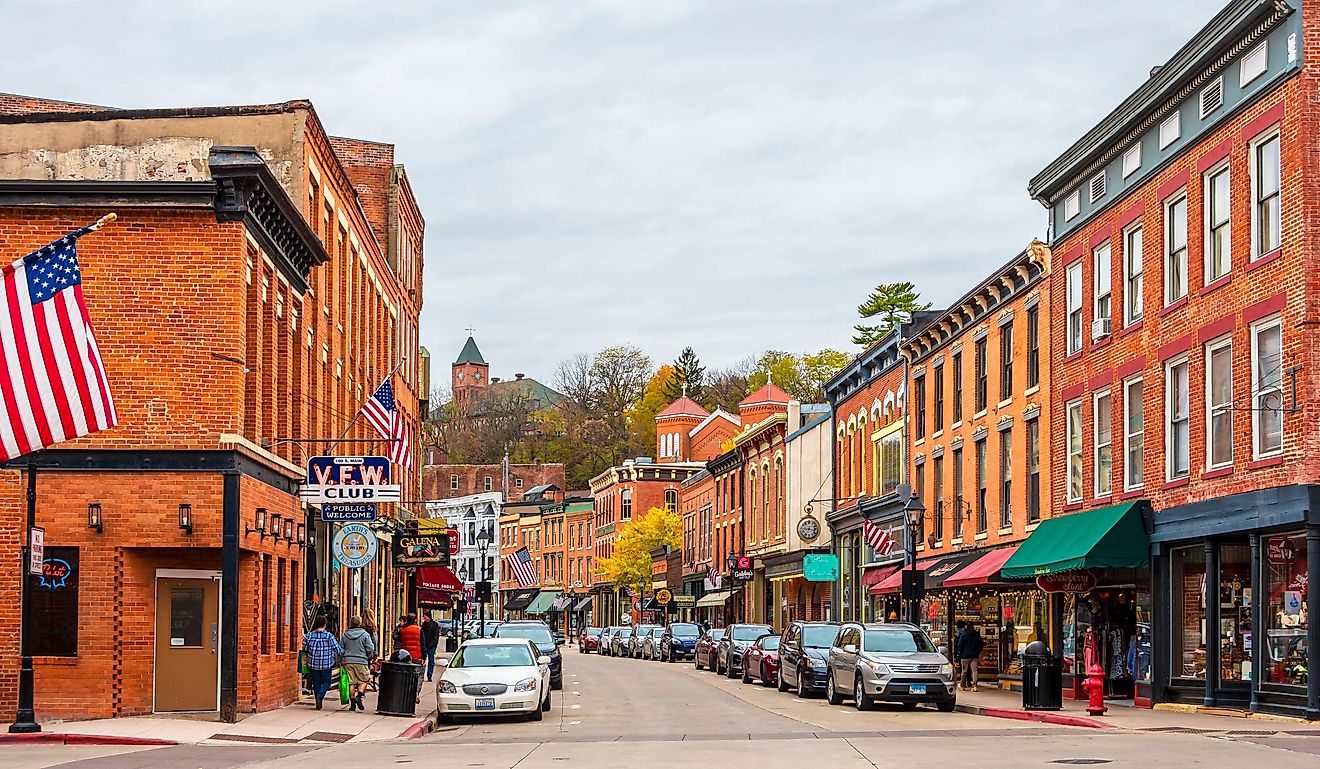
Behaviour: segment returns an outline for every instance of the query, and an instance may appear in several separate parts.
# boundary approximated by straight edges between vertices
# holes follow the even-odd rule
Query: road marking
[[[571,705],[571,709],[580,709],[582,705],[578,704]]]
[[[581,721],[579,720],[569,721],[569,725],[580,725]]]

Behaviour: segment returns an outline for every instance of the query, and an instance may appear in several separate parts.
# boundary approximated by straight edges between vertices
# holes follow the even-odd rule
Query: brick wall
[[[22,115],[49,112],[89,112],[102,111],[108,108],[92,105],[88,105],[9,93],[0,93],[0,115]]]
[[[503,469],[501,464],[436,464],[423,467],[422,489],[423,499],[438,500],[466,496],[487,491],[503,491]],[[510,486],[507,497],[510,501],[519,501],[525,491],[540,485],[553,484],[562,490],[565,486],[565,466],[561,463],[536,463],[532,464],[510,464],[509,469]],[[486,489],[485,478],[491,478],[491,488]]]

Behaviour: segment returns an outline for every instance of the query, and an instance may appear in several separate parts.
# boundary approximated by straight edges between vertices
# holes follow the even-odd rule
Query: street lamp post
[[[904,506],[904,514],[907,533],[907,567],[916,575],[916,550],[920,527],[924,515],[925,509],[918,496],[913,494]],[[906,612],[907,621],[914,625],[919,625],[919,602],[915,595],[904,596],[907,600]],[[915,591],[915,580],[913,583]]]
[[[484,638],[485,634],[486,597],[489,593],[489,588],[487,570],[487,553],[492,541],[492,536],[488,527],[482,530],[476,537],[480,561],[481,576],[476,593],[479,605],[479,635]]]

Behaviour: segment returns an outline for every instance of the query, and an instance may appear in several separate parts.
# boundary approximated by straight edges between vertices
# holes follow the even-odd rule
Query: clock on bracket
[[[804,516],[800,521],[797,528],[798,533],[802,540],[807,542],[811,542],[817,539],[821,532],[820,524],[813,516]]]

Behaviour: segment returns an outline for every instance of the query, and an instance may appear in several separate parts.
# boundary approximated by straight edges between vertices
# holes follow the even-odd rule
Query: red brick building
[[[553,485],[560,489],[565,488],[565,466],[561,463],[546,463],[537,462],[528,464],[508,463],[508,489],[505,488],[505,467],[502,463],[490,464],[427,464],[423,469],[421,482],[423,498],[427,500],[441,500],[493,491],[504,493],[506,500],[519,500],[525,492],[538,486]]]
[[[1103,523],[1128,527],[1130,552],[1095,554],[1068,567],[1088,566],[1100,587],[1064,607],[1064,672],[1081,659],[1086,627],[1096,628],[1110,695],[1144,702],[1183,701],[1320,718],[1320,682],[1298,671],[1317,668],[1320,634],[1314,619],[1320,608],[1320,524],[1314,503],[1319,489],[1320,336],[1315,333],[1320,285],[1313,228],[1320,185],[1314,160],[1319,113],[1312,95],[1320,84],[1314,64],[1320,56],[1320,10],[1312,4],[1232,2],[1131,96],[1033,179],[1029,189],[1050,211],[1055,266],[1050,286],[1053,380],[1052,453],[1061,465],[1052,488],[1053,507],[1070,515],[1043,524],[1018,552],[1022,556],[1036,540]],[[1061,565],[1014,557],[1004,572],[1049,573]],[[1135,650],[1134,664],[1106,654],[1117,646]]]
[[[744,615],[748,620],[773,624],[784,597],[781,585],[771,581],[766,572],[767,560],[786,553],[786,475],[784,441],[787,432],[788,412],[795,399],[772,383],[767,383],[740,402],[739,409],[744,428],[733,440],[745,480],[741,554],[752,558],[753,577],[743,588]]]
[[[395,611],[405,590],[383,556],[363,571],[356,598],[346,571],[331,569],[329,534],[296,498],[308,456],[323,453],[385,453],[369,425],[348,421],[391,370],[399,407],[417,436],[420,397],[416,325],[420,302],[422,221],[404,174],[380,144],[365,158],[352,140],[330,140],[309,102],[183,110],[108,110],[7,97],[0,101],[7,150],[0,154],[0,246],[16,258],[114,210],[119,222],[79,242],[84,289],[120,417],[120,426],[10,463],[0,475],[0,549],[16,559],[22,522],[25,467],[37,468],[37,523],[46,529],[47,557],[64,562],[71,577],[61,587],[34,586],[33,643],[38,719],[107,717],[173,710],[218,710],[222,719],[286,704],[299,696],[296,660],[306,613],[332,605],[332,619],[369,607],[383,619]],[[17,675],[17,633],[0,640],[0,718],[13,718]],[[19,582],[13,573],[0,581],[0,625],[18,627]],[[385,179],[374,192],[389,201],[382,209],[360,204],[356,184],[368,173]],[[417,499],[419,474],[393,468],[405,499]],[[387,510],[385,518],[408,518],[407,510]],[[102,526],[87,525],[94,509]],[[332,440],[349,427],[344,445]]]
[[[721,453],[725,442],[732,439],[739,431],[739,420],[721,409],[709,412],[689,397],[682,396],[656,415],[657,451],[656,455],[661,463],[680,462],[704,462]]]

